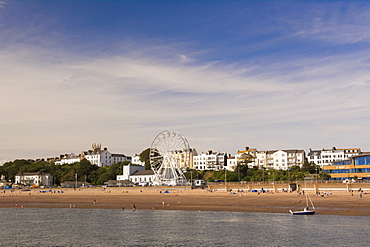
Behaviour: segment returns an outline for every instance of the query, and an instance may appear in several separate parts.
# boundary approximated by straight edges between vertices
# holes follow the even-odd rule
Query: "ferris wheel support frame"
[[[158,134],[152,143],[150,150],[150,161],[151,167],[155,175],[153,183],[154,185],[163,186],[161,185],[169,186],[186,185],[187,181],[184,174],[183,169],[189,166],[190,154],[190,150],[188,142],[184,136],[178,132],[174,131],[170,131],[166,130]],[[183,167],[180,167],[180,160],[182,161]]]

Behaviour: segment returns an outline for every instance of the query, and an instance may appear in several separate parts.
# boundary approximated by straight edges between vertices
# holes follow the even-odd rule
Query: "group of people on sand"
[[[328,192],[326,191],[322,192],[318,191],[316,192],[316,196],[326,197],[327,196],[331,196],[332,195],[332,191],[331,190]]]
[[[360,198],[364,197],[363,196],[363,191],[360,187],[358,190]],[[350,189],[347,191],[351,193],[351,196],[353,196],[353,191],[354,190]]]
[[[359,196],[360,194],[360,197],[361,199],[364,191],[360,188],[356,191],[360,192]],[[351,189],[349,189],[348,192],[351,193],[352,197],[353,195],[353,190]]]

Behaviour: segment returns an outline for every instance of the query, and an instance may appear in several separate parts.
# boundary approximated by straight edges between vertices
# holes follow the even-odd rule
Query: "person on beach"
[[[136,209],[136,205],[134,203],[132,207],[133,209],[134,212]]]

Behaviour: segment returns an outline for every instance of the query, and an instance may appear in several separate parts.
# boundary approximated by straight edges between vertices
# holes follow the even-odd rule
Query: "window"
[[[364,156],[366,157],[355,158],[355,165],[369,165],[370,163],[370,156]]]

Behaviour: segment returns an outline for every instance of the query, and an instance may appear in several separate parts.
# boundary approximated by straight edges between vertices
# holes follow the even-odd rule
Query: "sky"
[[[199,152],[211,150],[234,154],[247,146],[261,150],[296,149],[348,148],[357,147],[370,152],[370,3],[366,1],[204,1],[108,1],[88,0],[84,1],[0,0],[0,91],[1,95],[0,114],[0,163],[17,159],[55,157],[65,153],[76,153],[90,149],[92,143],[100,143],[111,152],[133,155],[149,147],[157,134],[165,130],[177,131],[184,135],[191,146]]]

